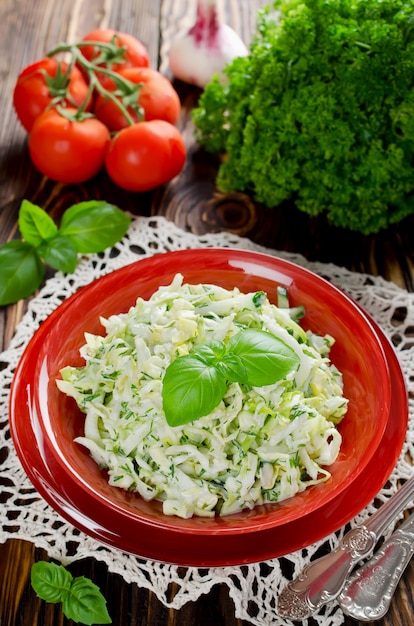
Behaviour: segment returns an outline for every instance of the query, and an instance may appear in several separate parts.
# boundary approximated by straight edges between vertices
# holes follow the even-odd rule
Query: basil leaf
[[[62,600],[62,609],[66,617],[75,621],[89,626],[93,624],[111,624],[112,622],[106,607],[106,602],[99,589],[92,581],[87,578],[82,576],[74,578],[70,588],[70,592],[65,595]]]
[[[216,367],[207,365],[194,355],[187,355],[176,359],[167,367],[164,377],[162,393],[163,406],[167,421],[170,426],[178,426],[192,421],[208,414],[215,409],[222,399],[226,391],[226,380]]]
[[[76,204],[66,210],[62,217],[60,228],[60,233],[72,239],[78,253],[95,253],[100,252],[113,245],[123,237],[127,231],[131,220],[131,218],[118,208],[104,201],[89,201]]]
[[[77,263],[77,253],[85,253],[100,252],[113,245],[125,235],[132,219],[116,207],[103,201],[95,201],[79,203],[66,210],[63,215],[60,229],[58,229],[54,221],[43,209],[27,200],[23,200],[20,207],[18,224],[24,241],[12,241],[0,247],[0,306],[11,304],[29,296],[40,286],[45,274],[45,263],[68,274],[75,270]]]
[[[226,353],[226,346],[222,341],[218,340],[213,340],[201,345],[195,348],[194,353],[198,358],[208,365],[214,365],[222,359]]]
[[[44,561],[33,563],[31,570],[31,584],[38,597],[48,602],[53,603],[61,602],[63,596],[69,592],[72,581],[72,574],[66,570],[63,566]]]
[[[21,299],[30,296],[41,284],[44,276],[45,270],[44,266],[35,248],[27,242],[19,241],[11,241],[0,247],[0,306],[7,305],[16,302]]]
[[[224,355],[223,360],[216,365],[217,368],[228,381],[232,382],[236,382],[248,384],[248,374],[245,366],[242,361],[238,355],[231,353],[227,353],[229,354]]]
[[[18,225],[22,236],[26,241],[34,246],[39,246],[42,242],[51,238],[57,233],[58,229],[52,218],[40,207],[32,203],[25,199],[22,202],[19,211]]]
[[[56,270],[59,270],[65,273],[73,273],[77,265],[78,257],[75,246],[72,240],[58,232],[53,238],[48,241],[42,243],[38,248],[38,253],[44,260],[47,263]]]
[[[208,414],[215,409],[222,399],[227,389],[227,382],[238,382],[256,386],[268,385],[286,377],[289,372],[298,367],[300,360],[295,351],[283,341],[267,332],[247,328],[233,336],[228,343],[227,348],[223,342],[219,341],[210,342],[196,348],[193,354],[179,357],[168,366],[164,376],[162,393],[164,410],[168,424],[174,426],[185,424]]]
[[[228,351],[238,356],[241,360],[247,371],[248,384],[255,386],[262,386],[272,384],[286,377],[288,373],[298,366],[300,361],[299,357],[293,349],[281,340],[268,332],[251,329],[247,329],[237,333],[231,338],[228,344]]]
[[[33,564],[31,570],[31,584],[38,597],[50,603],[56,603],[61,602],[64,615],[68,618],[88,626],[95,624],[108,624],[112,623],[106,607],[106,602],[98,587],[90,580],[82,576],[73,578],[72,574],[61,565],[49,562],[41,561]]]

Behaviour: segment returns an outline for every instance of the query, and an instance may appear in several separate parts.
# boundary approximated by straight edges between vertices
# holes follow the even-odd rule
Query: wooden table
[[[214,182],[218,164],[216,158],[203,153],[193,142],[190,112],[201,92],[184,84],[175,84],[183,103],[180,127],[185,133],[188,145],[188,163],[176,185],[141,195],[124,192],[114,186],[104,174],[83,185],[61,185],[42,177],[29,162],[26,135],[16,119],[12,105],[12,93],[15,81],[22,68],[41,57],[61,41],[75,41],[94,28],[105,26],[134,34],[147,46],[153,66],[166,72],[165,53],[169,40],[189,11],[194,12],[195,0],[31,0],[0,0],[0,69],[2,84],[0,101],[0,244],[18,236],[17,219],[20,202],[25,198],[43,207],[57,220],[64,209],[76,202],[87,199],[105,199],[135,214],[146,215],[163,215],[181,227],[198,234],[226,230],[249,237],[255,242],[277,249],[302,253],[310,260],[335,263],[349,269],[383,276],[410,291],[414,291],[414,219],[409,218],[403,223],[377,235],[366,237],[332,228],[322,219],[311,219],[293,209],[289,213],[260,206],[243,194],[224,195],[217,193]],[[119,576],[108,573],[105,565],[88,558],[69,567],[73,574],[91,577],[109,598],[109,608],[115,625],[249,626],[235,617],[233,605],[225,585],[214,587],[210,593],[176,611],[167,608],[150,592],[125,583]],[[58,605],[49,605],[37,599],[30,586],[29,573],[33,561],[48,558],[47,553],[22,540],[10,540],[0,546],[0,625],[5,626],[55,625],[69,623],[63,616]],[[377,623],[383,626],[413,625],[414,565],[411,564],[404,575],[387,616]],[[266,4],[265,0],[223,0],[219,5],[228,22],[249,42],[255,26],[256,9]],[[25,300],[0,310],[1,349],[6,349],[27,305]],[[346,625],[356,624],[354,620],[348,619]]]

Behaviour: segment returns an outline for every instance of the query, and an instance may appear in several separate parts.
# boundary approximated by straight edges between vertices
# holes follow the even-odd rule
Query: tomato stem
[[[119,98],[103,86],[97,77],[97,74],[102,74],[112,79],[122,92],[129,93],[138,86],[110,69],[99,66],[96,62],[92,62],[85,58],[80,49],[83,45],[95,46],[101,49],[105,49],[109,52],[112,52],[112,57],[119,56],[119,52],[123,52],[126,48],[121,48],[112,43],[105,43],[99,42],[87,41],[74,44],[61,44],[48,53],[48,56],[54,56],[62,52],[69,52],[71,55],[71,62],[70,67],[72,67],[77,63],[82,67],[88,76],[89,84],[89,90],[78,111],[81,115],[78,119],[83,118],[85,109],[94,89],[102,96],[112,101],[126,119],[128,125],[132,125],[135,123],[127,108],[123,104]],[[97,59],[99,62],[100,58],[98,55]]]
[[[110,100],[116,105],[123,115],[127,121],[128,125],[132,125],[135,123],[133,119],[129,113],[127,109],[122,103],[114,94],[103,88],[100,82],[96,78],[96,90],[102,95],[106,98]]]
[[[83,121],[86,119],[94,117],[93,114],[80,110],[80,108],[77,108],[75,113],[74,113],[63,106],[61,106],[58,104],[53,107],[49,108],[55,108],[59,113],[63,117],[72,122],[76,122]]]
[[[85,110],[86,107],[91,98],[93,93],[94,87],[93,81],[90,81],[88,88],[88,91],[84,99],[78,107],[78,115],[82,116],[84,114]]]

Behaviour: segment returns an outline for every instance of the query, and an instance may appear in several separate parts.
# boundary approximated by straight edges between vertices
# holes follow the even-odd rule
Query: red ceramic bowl
[[[103,277],[79,291],[61,305],[41,326],[29,344],[17,368],[11,391],[10,422],[16,449],[26,471],[37,489],[54,508],[77,527],[104,542],[140,556],[183,565],[221,565],[247,562],[279,555],[310,543],[336,529],[354,516],[380,489],[394,465],[402,444],[406,425],[404,385],[392,352],[378,329],[349,297],[323,279],[296,265],[271,256],[247,251],[220,249],[198,249],[161,254],[134,263]],[[55,381],[63,366],[82,364],[78,349],[84,342],[84,332],[103,333],[99,317],[127,311],[139,297],[147,298],[161,285],[168,284],[177,272],[183,273],[185,282],[215,283],[229,289],[238,286],[242,292],[264,290],[275,303],[277,285],[288,287],[291,305],[305,305],[306,313],[302,325],[312,331],[335,336],[336,342],[331,352],[331,359],[343,374],[345,395],[349,398],[349,411],[340,426],[343,442],[339,458],[331,467],[332,479],[279,504],[261,505],[252,510],[222,518],[194,518],[187,520],[163,515],[160,502],[146,502],[137,495],[109,486],[105,472],[99,469],[85,448],[75,443],[74,438],[83,433],[84,417],[73,401],[58,390]],[[388,437],[394,439],[385,464],[386,474],[376,471],[373,461]],[[396,425],[389,425],[392,388],[394,404],[398,403],[402,416]],[[328,522],[309,527],[309,521],[323,511]]]

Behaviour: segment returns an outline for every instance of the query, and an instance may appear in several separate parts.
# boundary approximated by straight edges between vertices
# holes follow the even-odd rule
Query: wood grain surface
[[[410,218],[378,235],[367,237],[333,228],[322,219],[313,219],[293,209],[269,209],[259,205],[243,194],[220,194],[214,186],[218,163],[217,157],[208,155],[194,143],[191,112],[200,94],[197,89],[175,82],[183,104],[179,125],[186,139],[188,150],[187,165],[182,175],[171,184],[152,193],[132,194],[115,187],[104,174],[82,185],[61,185],[42,177],[31,164],[28,155],[26,134],[17,121],[12,107],[12,94],[15,81],[22,68],[43,56],[61,41],[74,42],[96,27],[109,27],[134,34],[147,46],[153,66],[168,74],[167,54],[171,39],[193,22],[195,11],[195,0],[0,0],[0,74],[2,87],[0,91],[0,244],[18,237],[17,218],[21,201],[25,198],[43,207],[57,220],[66,208],[76,202],[88,199],[104,199],[138,215],[163,215],[183,229],[199,234],[224,230],[249,237],[256,242],[277,249],[302,253],[310,260],[329,262],[357,271],[380,275],[414,292],[414,219]],[[100,587],[108,599],[108,607],[116,626],[246,626],[250,623],[235,619],[233,604],[225,585],[217,585],[208,594],[176,611],[166,608],[151,592],[125,583],[120,576],[108,573],[106,566],[91,558],[74,563],[69,569],[73,574],[91,577]],[[73,624],[61,614],[60,606],[47,604],[37,599],[31,588],[29,577],[32,563],[40,559],[48,559],[48,555],[28,542],[15,539],[0,545],[0,626],[53,626]],[[413,609],[414,569],[411,563],[402,580],[388,615],[377,623],[381,626],[410,626],[414,624]],[[263,0],[222,0],[218,5],[226,20],[249,42],[255,27],[256,10],[267,3]],[[0,308],[0,348],[6,349],[27,306],[25,301],[12,306]],[[347,618],[347,626],[358,623]]]

